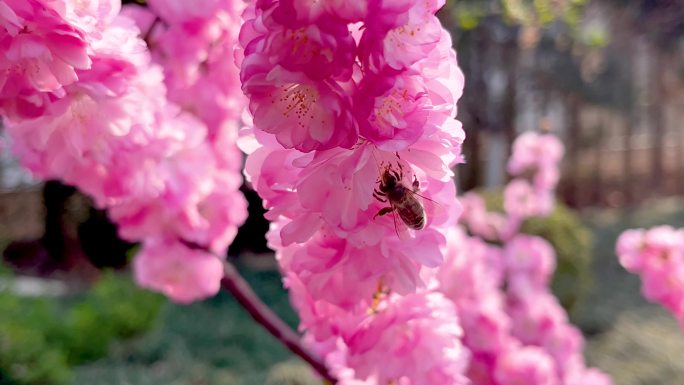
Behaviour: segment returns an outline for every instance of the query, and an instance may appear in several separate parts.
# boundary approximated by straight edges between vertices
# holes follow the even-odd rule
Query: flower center
[[[391,93],[380,100],[376,105],[374,116],[372,119],[382,135],[394,135],[394,128],[402,128],[404,125],[400,123],[404,117],[404,106],[411,101],[407,89],[402,88],[400,89],[392,89]]]
[[[272,103],[277,105],[280,109],[283,117],[287,119],[296,119],[299,127],[305,128],[306,122],[314,119],[315,115],[312,110],[318,101],[319,95],[317,91],[314,87],[298,84],[287,84],[278,88],[272,98]],[[325,123],[322,119],[321,124]]]

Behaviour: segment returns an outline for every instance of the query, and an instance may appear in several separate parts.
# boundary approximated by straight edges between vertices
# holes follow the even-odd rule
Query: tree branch
[[[254,292],[249,285],[230,262],[224,261],[224,277],[222,281],[222,287],[231,293],[235,298],[252,317],[258,323],[283,344],[292,352],[300,357],[313,367],[319,374],[331,384],[336,384],[337,380],[330,374],[322,360],[314,355],[301,344],[300,336],[296,333],[263,303]]]

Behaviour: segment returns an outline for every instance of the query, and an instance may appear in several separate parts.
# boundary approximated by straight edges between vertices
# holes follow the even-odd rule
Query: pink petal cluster
[[[209,137],[213,140],[223,131],[229,131],[234,139],[237,135],[236,124],[240,119],[246,100],[240,90],[239,68],[234,64],[233,52],[240,30],[240,16],[245,6],[244,1],[228,0],[205,0],[192,2],[175,0],[149,0],[147,8],[131,5],[124,11],[134,17],[147,39],[154,61],[163,66],[168,99],[187,111],[191,112],[206,124],[209,131]]]
[[[341,2],[328,2],[312,14],[295,1],[265,1],[247,10],[240,40],[243,48],[241,74],[243,89],[248,96],[255,127],[272,134],[283,147],[307,152],[338,147],[349,149],[361,138],[370,141],[378,148],[388,151],[403,151],[424,136],[430,135],[455,114],[455,102],[462,92],[450,89],[448,85],[463,81],[461,72],[452,64],[456,56],[449,48],[450,40],[433,13],[444,3],[404,1],[370,2],[352,10]]]
[[[564,154],[564,147],[556,135],[549,133],[540,133],[532,131],[528,131],[520,135],[513,144],[512,154],[508,164],[508,170],[511,175],[518,176],[528,171],[534,172],[533,184],[536,188],[545,189],[552,189],[558,181],[559,175],[558,166]]]
[[[508,163],[508,171],[514,178],[506,187],[504,194],[504,207],[509,215],[516,218],[523,219],[532,216],[547,215],[551,212],[554,202],[553,192],[559,180],[559,164],[564,153],[564,148],[561,142],[555,135],[548,133],[540,133],[529,131],[521,135],[515,140],[511,157]]]
[[[459,197],[463,207],[463,213],[459,221],[466,226],[469,232],[487,241],[495,241],[508,238],[509,234],[516,229],[519,224],[519,220],[511,221],[509,216],[498,212],[488,211],[485,200],[475,192],[469,191]]]
[[[642,292],[646,299],[661,305],[675,316],[684,330],[684,229],[675,229],[669,226],[659,226],[648,229],[636,229],[628,230],[621,234],[617,241],[616,252],[623,267],[629,271],[640,276],[642,283]]]
[[[464,84],[449,37],[433,14],[444,2],[387,1],[346,3],[342,1],[310,2],[295,0],[253,2],[245,12],[238,54],[243,89],[248,98],[254,126],[243,129],[240,147],[249,154],[244,172],[265,203],[272,225],[268,237],[277,257],[309,344],[324,356],[333,374],[344,383],[395,384],[464,384],[468,355],[462,346],[459,319],[451,302],[432,288],[429,271],[443,263],[448,229],[454,227],[461,210],[457,200],[451,167],[462,160],[461,147],[465,135],[456,116],[456,104]],[[384,175],[397,179],[402,198],[417,202],[425,209],[407,215],[424,217],[424,224],[410,228],[397,210],[385,211],[399,204],[402,211],[407,203],[387,200],[388,196],[376,195]]]
[[[538,385],[555,385],[559,384],[555,374],[556,369],[553,360],[542,349],[535,347],[525,347],[515,351],[511,351],[501,357],[501,360],[497,366],[494,376],[500,385],[515,385],[519,384]]]
[[[40,116],[51,99],[62,98],[65,93],[63,87],[73,83],[78,79],[77,70],[88,70],[92,64],[88,49],[91,32],[80,28],[80,20],[67,10],[67,1],[13,0],[1,0],[0,5],[0,110],[3,116],[14,118],[28,118]],[[106,15],[95,13],[84,13],[83,18],[101,18]]]
[[[608,385],[612,382],[604,373],[586,367],[582,354],[583,338],[579,330],[570,324],[566,313],[549,289],[550,281],[556,266],[556,257],[552,246],[542,238],[521,234],[519,227],[522,218],[539,211],[530,210],[521,216],[519,212],[508,210],[504,213],[488,212],[481,197],[471,192],[463,196],[464,214],[461,218],[462,228],[453,229],[447,236],[447,251],[444,264],[439,267],[435,276],[438,282],[436,288],[455,303],[464,331],[464,343],[472,355],[467,374],[473,385],[537,384],[556,385],[586,384],[591,385]],[[532,136],[524,133],[525,140],[517,139],[510,164],[530,167],[529,146],[523,146],[518,143],[529,143]],[[561,158],[555,157],[545,166],[534,165],[534,168],[556,167]],[[544,140],[550,143],[559,143],[547,136]],[[552,184],[543,188],[554,188]]]
[[[460,198],[464,208],[461,223],[465,225],[470,233],[488,241],[508,241],[519,231],[519,227],[526,218],[549,215],[552,211],[555,203],[554,194],[559,178],[559,167],[564,151],[563,145],[555,135],[548,133],[524,132],[514,142],[511,156],[508,163],[508,170],[513,179],[504,187],[503,199],[504,213],[487,211],[484,199],[474,192],[467,192]]]
[[[401,297],[393,296],[383,305],[388,307],[375,316],[366,318],[350,335],[343,337],[348,347],[347,356],[348,367],[353,369],[359,378],[372,378],[379,384],[389,383],[393,380],[399,383],[444,384],[461,384],[467,382],[464,373],[467,362],[464,358],[469,353],[460,345],[452,342],[460,339],[463,334],[453,304],[439,293],[422,292]]]
[[[142,282],[147,287],[162,293],[178,302],[187,303],[205,297],[210,293],[216,293],[220,287],[220,281],[223,276],[223,266],[220,260],[214,256],[203,251],[195,250],[180,242],[172,240],[153,238],[144,243],[142,248],[134,260],[135,275],[138,282]]]
[[[231,97],[235,102],[212,106],[224,120],[215,120],[168,99],[163,68],[154,63],[137,27],[131,18],[118,13],[121,3],[114,0],[69,1],[1,1],[3,22],[23,23],[19,31],[9,30],[3,44],[18,47],[12,57],[11,71],[0,72],[10,76],[0,100],[5,100],[5,90],[21,87],[22,99],[7,93],[7,103],[0,102],[0,106],[16,155],[38,177],[64,180],[92,196],[97,206],[106,208],[125,239],[143,242],[142,250],[134,264],[137,280],[143,286],[162,291],[178,302],[187,302],[216,294],[223,271],[221,263],[209,252],[190,249],[187,244],[201,245],[214,253],[224,254],[246,216],[246,203],[237,190],[241,184],[240,157],[235,145],[238,118],[241,110],[240,97]],[[21,113],[15,108],[21,100],[35,101],[35,114]],[[229,81],[234,87],[223,90],[224,94],[239,95],[237,69]],[[55,83],[41,68],[61,71]],[[226,12],[237,17],[239,10],[231,1]],[[233,57],[224,56],[222,66],[233,66]],[[188,93],[195,92],[195,80],[185,84]],[[237,36],[235,23],[231,27],[233,43]],[[205,41],[206,50],[215,41]],[[167,20],[170,29],[175,21]],[[173,92],[181,93],[179,85]]]

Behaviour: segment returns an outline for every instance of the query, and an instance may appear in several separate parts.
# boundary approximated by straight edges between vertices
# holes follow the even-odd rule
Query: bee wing
[[[396,232],[399,239],[402,240],[407,240],[415,238],[415,231],[407,226],[401,218],[398,218],[397,210],[396,209],[392,211],[392,215]]]

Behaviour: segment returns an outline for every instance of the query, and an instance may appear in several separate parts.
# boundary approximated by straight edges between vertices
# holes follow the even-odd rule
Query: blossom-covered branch
[[[3,0],[0,21],[3,48],[1,52],[0,111],[18,157],[37,177],[59,179],[78,188],[91,196],[98,207],[106,208],[125,239],[142,242],[142,247],[134,262],[136,278],[141,285],[163,292],[178,302],[187,302],[213,295],[219,290],[224,267],[211,254],[187,248],[180,240],[187,240],[204,245],[215,253],[224,254],[246,216],[246,204],[238,189],[242,181],[240,155],[234,144],[242,105],[237,74],[232,57],[212,47],[237,40],[239,2],[209,2],[215,7],[202,19],[184,12],[174,15],[178,3],[170,0],[149,1],[169,30],[159,31],[155,47],[169,51],[179,46],[163,38],[190,23],[199,31],[211,31],[194,39],[185,56],[174,53],[160,59],[158,53],[150,54],[134,22],[127,14],[140,15],[133,12],[120,12],[120,0],[71,1],[21,0]],[[208,96],[198,91],[201,81],[221,86]],[[222,82],[211,79],[199,67],[213,69]],[[202,96],[215,102],[202,102]]]
[[[586,368],[582,354],[583,338],[579,330],[569,323],[567,314],[550,291],[549,285],[556,266],[556,257],[552,246],[545,239],[520,233],[520,226],[525,218],[549,215],[553,208],[553,195],[558,179],[558,170],[564,147],[554,134],[530,132],[522,133],[514,142],[508,170],[514,177],[504,190],[504,213],[487,211],[484,201],[478,194],[470,192],[462,197],[465,208],[461,221],[463,228],[456,229],[447,237],[449,249],[445,263],[438,271],[439,290],[455,303],[462,320],[464,331],[464,344],[473,352],[468,375],[474,385],[505,385],[522,383],[532,385],[611,385],[610,378],[596,369]]]
[[[447,229],[455,226],[459,211],[451,167],[461,161],[460,146],[465,136],[459,122],[454,119],[463,83],[449,36],[434,15],[442,1],[320,2],[314,5],[301,0],[255,2],[247,9],[240,39],[241,78],[255,126],[243,130],[240,146],[248,153],[246,176],[265,202],[272,225],[268,238],[275,251],[309,345],[326,358],[327,365],[341,383],[464,384],[468,354],[461,345],[462,329],[453,304],[431,288],[427,271],[443,262]]]

